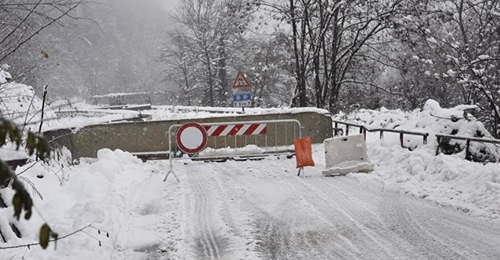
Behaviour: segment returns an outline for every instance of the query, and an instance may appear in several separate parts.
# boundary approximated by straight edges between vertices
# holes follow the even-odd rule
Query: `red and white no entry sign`
[[[192,122],[188,123],[182,125],[177,132],[176,139],[178,147],[184,152],[190,154],[195,154],[199,152],[204,149],[207,143],[207,135],[206,131],[204,127],[197,123]]]

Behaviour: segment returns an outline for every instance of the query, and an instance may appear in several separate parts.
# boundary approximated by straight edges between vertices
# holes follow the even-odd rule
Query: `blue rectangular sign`
[[[234,94],[232,97],[233,102],[247,101],[251,101],[253,98],[253,94],[251,93],[242,93],[240,94]]]

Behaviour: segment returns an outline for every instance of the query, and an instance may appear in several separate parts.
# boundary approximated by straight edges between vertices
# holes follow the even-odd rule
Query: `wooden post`
[[[402,148],[404,148],[404,136],[403,132],[400,132],[400,143]]]
[[[427,135],[423,135],[423,144],[427,144]]]
[[[383,131],[380,131],[380,139],[384,138],[383,137]]]
[[[346,134],[344,135],[348,136],[349,134],[349,124],[346,124]]]

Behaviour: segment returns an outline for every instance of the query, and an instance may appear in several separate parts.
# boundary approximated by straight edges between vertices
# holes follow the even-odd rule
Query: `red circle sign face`
[[[201,124],[191,122],[193,123],[187,123],[181,126],[177,132],[176,137],[177,144],[180,149],[184,152],[190,154],[195,154],[199,152],[204,149],[207,143],[207,134],[205,128],[200,125]]]

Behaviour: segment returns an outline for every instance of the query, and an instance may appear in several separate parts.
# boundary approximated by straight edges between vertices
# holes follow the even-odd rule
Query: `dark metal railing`
[[[359,133],[364,135],[365,141],[366,139],[366,133],[369,132],[380,132],[380,138],[383,138],[384,132],[400,133],[399,134],[399,136],[401,147],[405,148],[404,145],[404,136],[405,134],[409,135],[413,135],[422,136],[423,138],[423,144],[427,144],[427,138],[429,135],[429,133],[418,132],[412,131],[392,129],[376,128],[378,129],[369,129],[362,125],[358,124],[351,123],[333,120],[335,126],[334,127],[334,134],[339,136],[339,132],[343,134],[343,129],[339,128],[339,124],[345,125],[345,135],[349,135],[349,133],[350,127],[354,127],[359,128]]]
[[[448,141],[453,139],[458,140],[464,140],[466,141],[465,150],[466,153],[465,158],[468,160],[472,160],[472,156],[470,150],[470,143],[472,142],[489,143],[496,144],[500,144],[500,140],[496,139],[488,139],[482,138],[466,137],[462,136],[448,135],[436,134],[437,142],[438,144],[436,150],[436,154],[437,156],[440,152],[440,147],[443,141]]]
[[[423,136],[423,144],[427,144],[429,133],[420,132],[403,130],[378,128],[376,129],[370,129],[360,124],[351,123],[340,121],[333,120],[334,124],[334,135],[349,135],[349,131],[351,127],[359,128],[359,133],[364,135],[366,141],[366,132],[380,132],[380,138],[383,138],[384,131],[385,132],[399,133],[399,136],[401,147],[405,148],[404,145],[404,134]],[[465,146],[466,156],[465,156],[467,160],[473,160],[472,155],[470,151],[470,143],[473,142],[487,143],[496,144],[500,145],[500,139],[493,139],[479,138],[469,137],[450,135],[436,134],[437,142],[436,155],[440,153],[440,149],[444,141],[453,139],[458,140],[465,140],[466,142]],[[345,134],[344,129],[339,127],[339,125],[345,125]]]

